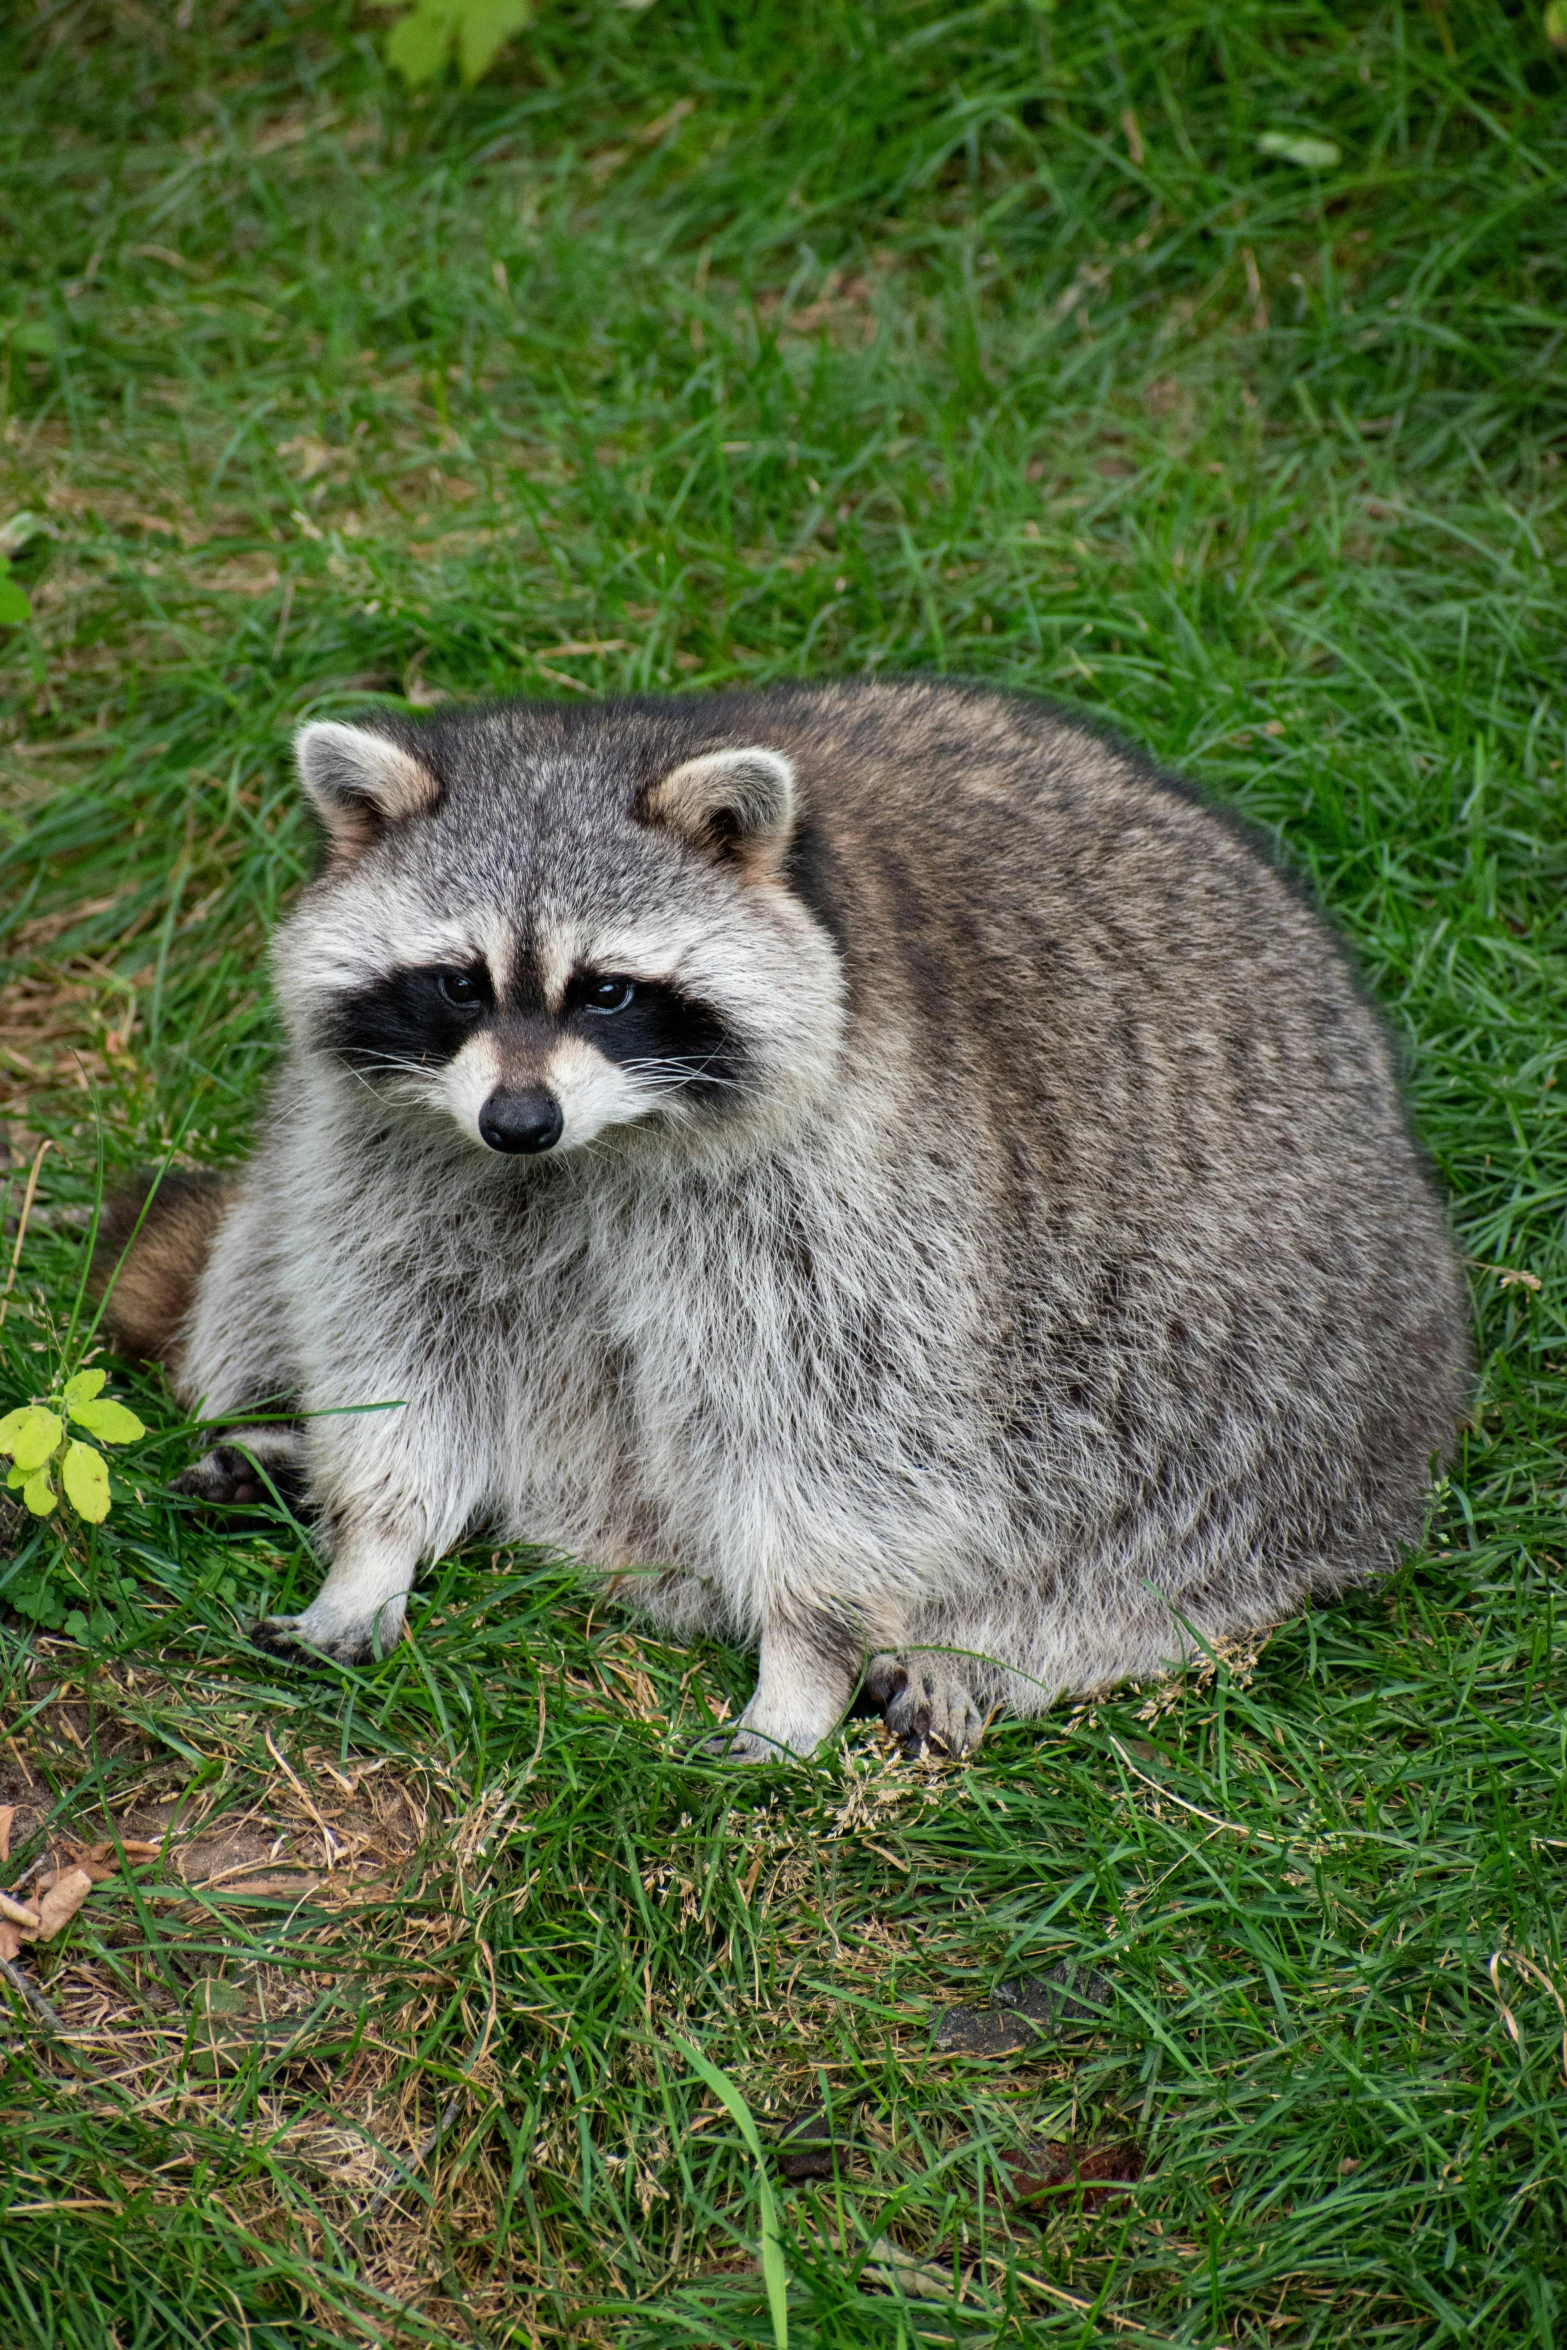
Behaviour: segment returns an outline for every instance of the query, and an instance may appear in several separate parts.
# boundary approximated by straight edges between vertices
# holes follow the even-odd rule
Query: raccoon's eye
[[[608,976],[603,978],[584,981],[580,998],[583,1008],[605,1014],[621,1012],[630,1004],[635,994],[635,984],[631,979],[618,976]]]
[[[449,1004],[462,1009],[477,1009],[484,1002],[484,989],[473,973],[459,969],[444,969],[437,974],[437,989]]]

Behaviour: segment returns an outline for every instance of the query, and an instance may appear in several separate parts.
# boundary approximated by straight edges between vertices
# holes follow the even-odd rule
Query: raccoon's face
[[[822,1091],[836,1058],[842,1027],[842,977],[834,944],[782,878],[796,817],[792,764],[779,750],[753,745],[658,763],[657,746],[624,720],[594,732],[584,711],[572,727],[516,704],[389,732],[327,722],[304,727],[297,746],[302,779],[329,832],[329,867],[277,935],[278,990],[297,1047],[340,1071],[369,1107],[452,1120],[477,1146],[524,1158],[581,1147],[611,1128],[651,1122],[666,1131],[783,1114]]]

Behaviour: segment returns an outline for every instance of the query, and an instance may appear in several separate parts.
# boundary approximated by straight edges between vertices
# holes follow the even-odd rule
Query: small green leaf
[[[132,1443],[146,1434],[145,1425],[128,1408],[108,1398],[71,1407],[71,1418],[103,1442],[114,1444]]]
[[[1567,49],[1567,0],[1550,0],[1543,17],[1543,27],[1547,40],[1558,49]]]
[[[414,88],[434,80],[443,72],[455,41],[463,79],[470,86],[485,74],[506,41],[532,19],[532,0],[417,0],[392,29],[385,44],[388,60]]]
[[[1265,155],[1287,160],[1307,169],[1331,169],[1341,162],[1341,150],[1336,142],[1308,135],[1283,132],[1264,132],[1257,140],[1258,151]]]
[[[65,1614],[63,1604],[45,1576],[41,1574],[14,1579],[7,1584],[5,1596],[7,1606],[46,1629],[60,1629]]]
[[[386,40],[386,58],[412,88],[437,79],[446,63],[457,27],[457,0],[417,0],[417,4],[393,26]]]
[[[60,340],[53,328],[41,321],[22,321],[11,325],[9,340],[14,348],[28,356],[52,357],[60,350]]]
[[[42,1518],[50,1514],[56,1506],[56,1495],[45,1468],[41,1467],[28,1476],[22,1487],[22,1498],[27,1508],[34,1516]]]
[[[472,86],[484,75],[507,40],[527,24],[533,12],[529,0],[462,0],[458,23],[458,56],[464,82]]]
[[[103,1456],[92,1447],[74,1440],[66,1451],[62,1473],[62,1482],[67,1497],[80,1516],[89,1523],[101,1523],[108,1513],[110,1505],[108,1469]]]
[[[73,1412],[77,1403],[88,1402],[97,1397],[105,1385],[107,1374],[103,1369],[89,1369],[78,1373],[65,1383],[62,1399]]]
[[[15,1490],[24,1484],[33,1472],[13,1466],[8,1473],[6,1481],[8,1489]]]
[[[40,1468],[58,1446],[64,1433],[63,1423],[57,1415],[43,1407],[35,1406],[26,1409],[19,1415],[20,1423],[10,1435],[5,1447],[11,1454],[17,1467],[27,1472]],[[5,1424],[8,1429],[17,1415],[11,1415]]]
[[[30,600],[23,589],[10,577],[8,564],[0,557],[0,625],[12,626],[21,625],[31,619],[32,612]]]
[[[33,1407],[23,1406],[14,1409],[0,1419],[0,1452],[9,1455]]]
[[[79,1642],[85,1637],[88,1627],[86,1616],[80,1609],[73,1609],[65,1616],[62,1628],[69,1639]]]

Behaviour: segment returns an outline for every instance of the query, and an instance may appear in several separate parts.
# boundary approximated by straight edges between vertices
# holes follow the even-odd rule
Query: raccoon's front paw
[[[377,1650],[375,1627],[368,1625],[313,1629],[307,1611],[305,1615],[264,1617],[250,1626],[248,1636],[252,1644],[267,1654],[294,1663],[317,1665],[324,1663],[357,1666],[375,1662]],[[400,1635],[400,1625],[381,1643],[383,1652]]]
[[[960,1661],[934,1652],[905,1656],[884,1654],[871,1658],[865,1674],[865,1691],[882,1711],[889,1731],[902,1745],[905,1756],[913,1760],[933,1746],[954,1757],[973,1751],[981,1741],[987,1718],[973,1697]]]

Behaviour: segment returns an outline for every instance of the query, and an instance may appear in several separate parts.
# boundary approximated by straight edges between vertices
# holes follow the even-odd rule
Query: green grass
[[[115,1373],[151,1427],[96,1538],[17,1531],[0,1571],[1,1801],[23,1804],[7,1885],[46,1847],[172,1824],[171,1858],[110,1880],[26,1970],[69,2029],[58,2041],[5,1983],[0,2335],[20,2350],[462,2342],[774,2345],[754,2156],[682,2041],[724,2071],[766,2138],[823,2088],[860,2126],[837,2183],[774,2186],[793,2344],[1554,2345],[1567,2341],[1565,1492],[1563,628],[1567,77],[1532,5],[1221,0],[1043,5],[551,6],[479,90],[412,103],[381,72],[378,19],[280,0],[122,8],[28,3],[3,32],[4,508],[42,519],[15,557],[37,624],[0,633],[9,715],[0,819],[0,1041],[15,1181],[50,1138],[0,1350],[0,1409],[42,1387],[68,1334],[99,1165],[242,1156],[275,1043],[261,944],[310,855],[287,775],[291,724],[381,694],[553,693],[935,667],[1048,690],[1114,722],[1273,830],[1335,909],[1409,1049],[1412,1097],[1474,1262],[1483,1392],[1425,1550],[1384,1589],[1280,1630],[1254,1667],[993,1732],[972,1767],[922,1773],[860,1723],[809,1768],[739,1779],[693,1754],[705,1722],[748,1690],[745,1658],[645,1639],[544,1556],[473,1550],[427,1576],[407,1643],[376,1669],[308,1678],[249,1653],[238,1625],[315,1574],[293,1537],[218,1542],[163,1493],[190,1440],[156,1385]],[[932,2049],[939,2008],[1071,1956],[1105,1972],[1113,2003],[1028,2059],[963,2060]],[[1130,2196],[1034,2219],[1007,2205],[1003,2157],[1035,2138],[1142,2140],[1146,2177]],[[1343,160],[1317,173],[1257,152],[1264,130],[1331,138]],[[278,1850],[272,1892],[183,1883]]]

